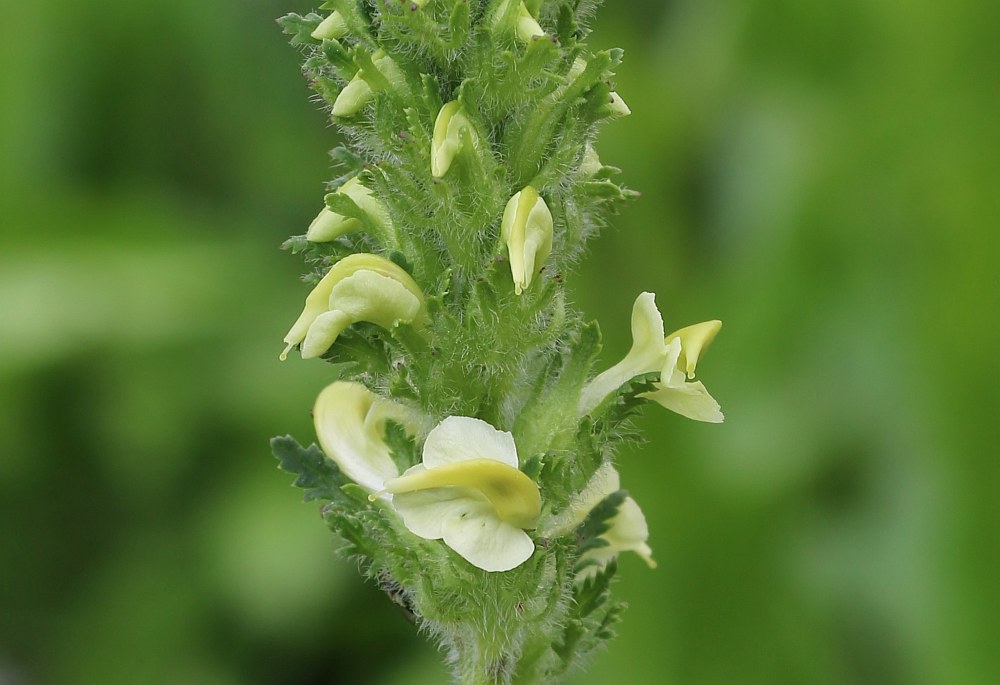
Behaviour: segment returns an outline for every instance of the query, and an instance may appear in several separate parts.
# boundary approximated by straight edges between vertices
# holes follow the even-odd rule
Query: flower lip
[[[463,488],[474,491],[486,499],[494,509],[500,520],[523,529],[533,528],[537,522],[541,508],[540,492],[534,482],[518,469],[493,459],[476,458],[429,468],[422,466],[413,467],[400,477],[388,481],[385,485],[385,490],[393,495],[440,488]]]

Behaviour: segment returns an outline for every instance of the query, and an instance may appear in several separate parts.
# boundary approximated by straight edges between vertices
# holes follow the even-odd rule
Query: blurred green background
[[[596,243],[575,285],[577,302],[603,325],[609,364],[627,349],[630,304],[641,290],[656,291],[669,328],[718,316],[726,327],[698,371],[728,414],[723,426],[694,424],[652,406],[642,421],[650,444],[619,459],[624,481],[646,512],[659,568],[650,572],[634,556],[623,559],[619,592],[631,603],[617,640],[574,685],[983,684],[1000,683],[997,412],[1000,408],[1000,171],[999,2],[724,0],[616,0],[603,7],[592,44],[627,49],[617,86],[635,114],[606,128],[598,149],[642,195]],[[288,432],[310,441],[309,407],[330,376],[319,363],[277,362],[281,337],[301,306],[300,262],[276,247],[312,220],[337,138],[299,76],[299,58],[271,20],[313,6],[300,0],[179,0],[165,4],[110,0],[97,4],[5,1],[0,7],[0,679],[3,685],[443,684],[441,660],[388,601],[336,555],[314,505],[304,505],[270,455],[267,439]]]

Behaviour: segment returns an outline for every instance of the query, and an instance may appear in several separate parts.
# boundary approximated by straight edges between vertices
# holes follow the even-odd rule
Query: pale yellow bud
[[[320,23],[310,36],[318,40],[329,39],[340,39],[348,33],[348,28],[340,12],[334,11]]]
[[[374,92],[370,84],[365,80],[360,70],[351,80],[340,93],[334,103],[332,111],[333,115],[339,117],[346,117],[354,115],[372,100]],[[391,58],[381,49],[372,55],[372,64],[396,89],[405,86],[405,80],[399,68]]]
[[[452,163],[463,147],[463,135],[467,130],[474,143],[478,140],[475,130],[468,118],[461,103],[453,100],[442,107],[436,119],[433,134],[431,152],[431,162],[432,174],[436,179],[444,176],[450,168]]]
[[[307,231],[306,238],[312,242],[328,242],[340,236],[362,228],[362,223],[357,218],[344,216],[325,207],[312,223]],[[336,190],[334,194],[343,194],[350,198],[356,205],[381,227],[387,228],[391,222],[385,207],[366,186],[362,185],[358,177],[353,177],[347,181]]]
[[[587,143],[582,161],[579,169],[580,175],[590,179],[597,174],[603,167],[595,148],[589,143]]]
[[[518,40],[527,43],[537,37],[546,35],[523,1],[519,0],[504,0],[497,7],[492,16],[492,26],[502,32],[513,31]]]
[[[631,114],[631,110],[620,96],[616,92],[612,91],[610,94],[610,101],[612,112],[619,116],[627,116]]]
[[[519,5],[515,29],[515,33],[518,38],[524,42],[530,42],[532,39],[546,35],[536,20],[531,14],[523,2]]]
[[[504,211],[501,224],[501,237],[507,245],[515,291],[518,295],[529,286],[551,251],[553,236],[553,219],[548,207],[535,188],[527,186],[509,200]]]

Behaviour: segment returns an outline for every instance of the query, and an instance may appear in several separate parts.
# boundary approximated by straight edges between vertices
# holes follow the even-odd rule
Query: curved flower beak
[[[367,321],[388,329],[400,323],[411,324],[421,329],[425,315],[423,295],[416,283],[400,266],[378,255],[363,253],[348,256],[336,263],[307,297],[304,309],[284,339],[286,346],[280,357],[283,361],[291,348],[302,342],[302,358],[311,358],[324,354],[343,330],[354,323]]]
[[[447,418],[429,433],[424,446],[422,464],[413,467],[401,476],[385,483],[385,491],[394,495],[393,505],[410,531],[426,539],[441,539],[462,557],[479,568],[493,572],[510,570],[527,560],[534,553],[534,543],[524,530],[535,527],[541,510],[541,498],[537,485],[517,468],[518,460],[512,436],[478,419],[453,416]]]
[[[431,469],[423,467],[408,470],[404,475],[386,483],[385,490],[394,495],[443,488],[464,488],[475,491],[490,504],[499,519],[519,528],[532,529],[537,522],[541,506],[539,489],[530,478],[517,469],[497,461],[489,459],[473,459],[444,465]]]
[[[467,131],[474,141],[478,139],[475,130],[468,118],[461,103],[457,100],[445,104],[441,109],[436,119],[432,138],[431,159],[432,174],[434,178],[442,178],[449,170],[455,158],[463,148],[463,134]]]
[[[504,211],[501,224],[501,237],[507,245],[515,291],[518,295],[531,284],[534,275],[543,265],[551,250],[553,238],[553,221],[552,216],[544,200],[532,186],[527,186],[509,199]]]
[[[721,329],[723,323],[717,319],[685,327],[674,332],[667,336],[665,342],[669,345],[675,339],[680,339],[680,353],[678,357],[678,368],[685,373],[688,379],[694,378],[698,360],[701,352],[709,346]]]
[[[386,419],[391,419],[402,425],[411,433],[416,422],[409,409],[403,406],[380,397],[359,383],[338,381],[326,387],[318,396],[313,411],[315,429],[321,448],[346,476],[372,493],[382,490],[386,481],[397,477],[399,472],[383,439]]]

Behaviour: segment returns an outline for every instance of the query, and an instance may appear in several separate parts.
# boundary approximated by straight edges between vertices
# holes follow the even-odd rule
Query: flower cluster
[[[569,0],[431,0],[377,3],[329,0],[326,15],[286,16],[283,27],[307,51],[306,75],[353,146],[333,151],[342,171],[306,232],[286,244],[310,264],[313,287],[286,336],[281,360],[297,347],[304,359],[321,358],[336,365],[336,379],[321,391],[312,410],[320,452],[283,437],[274,442],[283,468],[296,473],[309,498],[322,499],[325,522],[346,542],[348,552],[450,650],[459,682],[554,682],[606,639],[621,608],[610,596],[619,555],[630,551],[654,567],[647,523],[638,503],[623,490],[612,457],[633,432],[625,429],[634,411],[651,402],[699,422],[722,422],[720,407],[695,375],[698,360],[722,326],[715,320],[666,333],[652,293],[639,294],[632,311],[632,347],[622,360],[598,372],[599,332],[566,302],[565,278],[587,241],[631,193],[612,181],[617,170],[602,163],[593,145],[599,125],[631,113],[611,82],[622,52],[589,50],[580,3]]]

